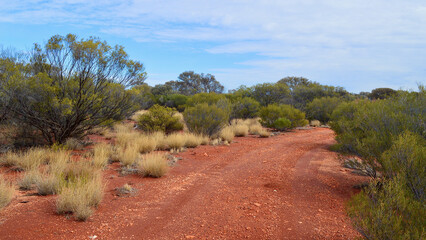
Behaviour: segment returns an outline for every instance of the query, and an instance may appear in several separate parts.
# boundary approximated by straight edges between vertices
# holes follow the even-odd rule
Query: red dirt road
[[[342,168],[335,153],[329,151],[328,147],[335,142],[332,130],[321,128],[308,130],[299,130],[266,139],[252,137],[238,138],[229,146],[204,146],[179,154],[183,159],[178,162],[166,176],[160,179],[141,178],[136,176],[119,177],[117,171],[118,165],[113,165],[103,174],[108,182],[104,200],[91,218],[86,222],[78,222],[55,214],[55,196],[42,197],[21,195],[0,213],[0,239],[89,239],[95,235],[99,239],[352,239],[359,236],[351,226],[344,209],[345,203],[356,191],[352,186],[365,180]],[[135,196],[125,197],[115,196],[114,189],[126,183],[130,183],[139,191]]]

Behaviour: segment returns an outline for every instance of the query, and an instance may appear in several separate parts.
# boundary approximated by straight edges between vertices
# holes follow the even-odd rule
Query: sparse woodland
[[[0,55],[0,137],[1,145],[0,166],[20,173],[19,179],[11,181],[0,175],[0,208],[6,207],[13,198],[16,189],[35,192],[40,195],[57,195],[56,208],[58,214],[72,214],[75,219],[83,221],[89,218],[101,202],[105,185],[101,173],[112,163],[119,162],[121,173],[156,178],[164,176],[173,166],[170,160],[174,153],[202,145],[230,145],[236,137],[250,136],[264,138],[299,127],[330,127],[335,131],[337,143],[332,149],[342,155],[346,165],[370,177],[371,181],[349,202],[347,211],[358,231],[367,239],[425,239],[425,191],[426,131],[425,127],[426,103],[424,86],[419,86],[418,91],[397,91],[390,89],[377,89],[368,94],[352,94],[340,87],[322,85],[302,77],[286,77],[274,83],[262,83],[252,86],[242,86],[224,93],[224,87],[213,75],[186,71],[179,75],[176,80],[153,86],[144,83],[147,77],[143,64],[130,58],[122,46],[111,46],[97,38],[82,39],[70,34],[65,36],[53,36],[43,45],[35,44],[31,52],[3,51]],[[132,192],[131,186],[123,186],[122,192]],[[94,135],[99,136],[103,141],[92,141]]]

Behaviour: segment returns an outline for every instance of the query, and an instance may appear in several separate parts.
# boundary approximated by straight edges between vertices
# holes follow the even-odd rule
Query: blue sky
[[[130,57],[144,63],[148,76],[147,84],[153,85],[177,78],[180,73],[187,70],[213,74],[229,90],[244,84],[248,86],[265,82],[275,82],[286,76],[303,76],[323,84],[341,86],[352,92],[369,91],[378,87],[416,89],[417,83],[426,84],[426,1],[422,0],[248,0],[133,0],[118,1],[108,0],[91,1],[85,0],[0,0],[0,45],[21,50],[29,50],[34,42],[44,43],[51,35],[73,33],[81,37],[98,36],[112,45],[119,44],[124,46]]]

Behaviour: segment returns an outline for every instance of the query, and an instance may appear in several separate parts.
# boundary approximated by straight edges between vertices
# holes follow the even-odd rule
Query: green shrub
[[[215,105],[209,105],[206,103],[199,104],[192,107],[187,107],[183,114],[187,126],[190,131],[195,133],[204,135],[211,136],[218,134],[223,127],[225,126],[229,119],[229,112]]]
[[[291,121],[289,119],[285,118],[281,118],[277,119],[274,123],[274,128],[279,130],[283,130],[287,129],[291,127]]]
[[[315,119],[320,121],[324,123],[326,123],[329,121],[334,110],[338,105],[342,103],[343,99],[336,97],[323,97],[321,98],[317,98],[315,99],[311,102],[307,104],[306,109],[306,113],[309,120],[313,120]]]
[[[178,131],[183,129],[183,125],[178,117],[174,116],[175,112],[172,108],[164,107],[159,105],[155,105],[149,109],[147,113],[140,116],[138,122],[138,126],[143,130],[147,132],[153,132],[160,131],[170,133],[168,132]]]
[[[239,98],[234,101],[232,105],[231,115],[231,119],[242,119],[253,118],[257,117],[260,106],[259,102],[253,99],[248,97],[243,97],[245,98]]]
[[[424,107],[426,103],[424,90],[418,93],[410,93],[402,94],[397,98],[392,98],[381,100],[370,101],[366,100],[349,103],[343,103],[333,112],[331,126],[333,130],[337,133],[336,139],[339,144],[340,151],[357,155],[363,159],[363,163],[369,166],[372,170],[372,176],[375,177],[377,171],[381,171],[383,166],[382,153],[391,148],[394,138],[407,130],[425,137],[426,132],[425,127],[425,121],[426,111]]]
[[[371,182],[369,186],[351,200],[348,205],[348,213],[356,229],[367,239],[424,239],[425,234],[424,231],[426,212],[424,202],[415,200],[407,189],[403,178],[398,176],[390,180],[383,182],[376,180]]]
[[[308,124],[308,122],[305,118],[305,114],[299,110],[294,108],[289,105],[280,105],[272,104],[267,106],[260,109],[259,114],[261,118],[261,122],[263,126],[271,128],[275,128],[275,123],[278,119],[283,118],[287,119],[291,122],[290,127],[291,128],[300,126],[304,126]],[[283,120],[278,123],[284,124]]]
[[[221,94],[213,93],[198,93],[188,98],[186,105],[192,107],[199,104],[205,103],[209,105],[213,105],[217,104],[220,100],[222,100],[226,99],[225,95]]]
[[[166,101],[165,101],[164,105],[168,107],[175,108],[180,112],[183,112],[185,108],[185,105],[188,99],[188,97],[184,95],[180,94],[172,94],[165,97]]]

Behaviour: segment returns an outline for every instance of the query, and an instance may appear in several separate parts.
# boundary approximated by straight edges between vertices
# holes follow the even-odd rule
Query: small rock
[[[196,237],[192,235],[186,235],[185,238],[188,239],[193,239]]]
[[[255,206],[260,207],[261,205],[262,204],[256,203],[254,203]]]

